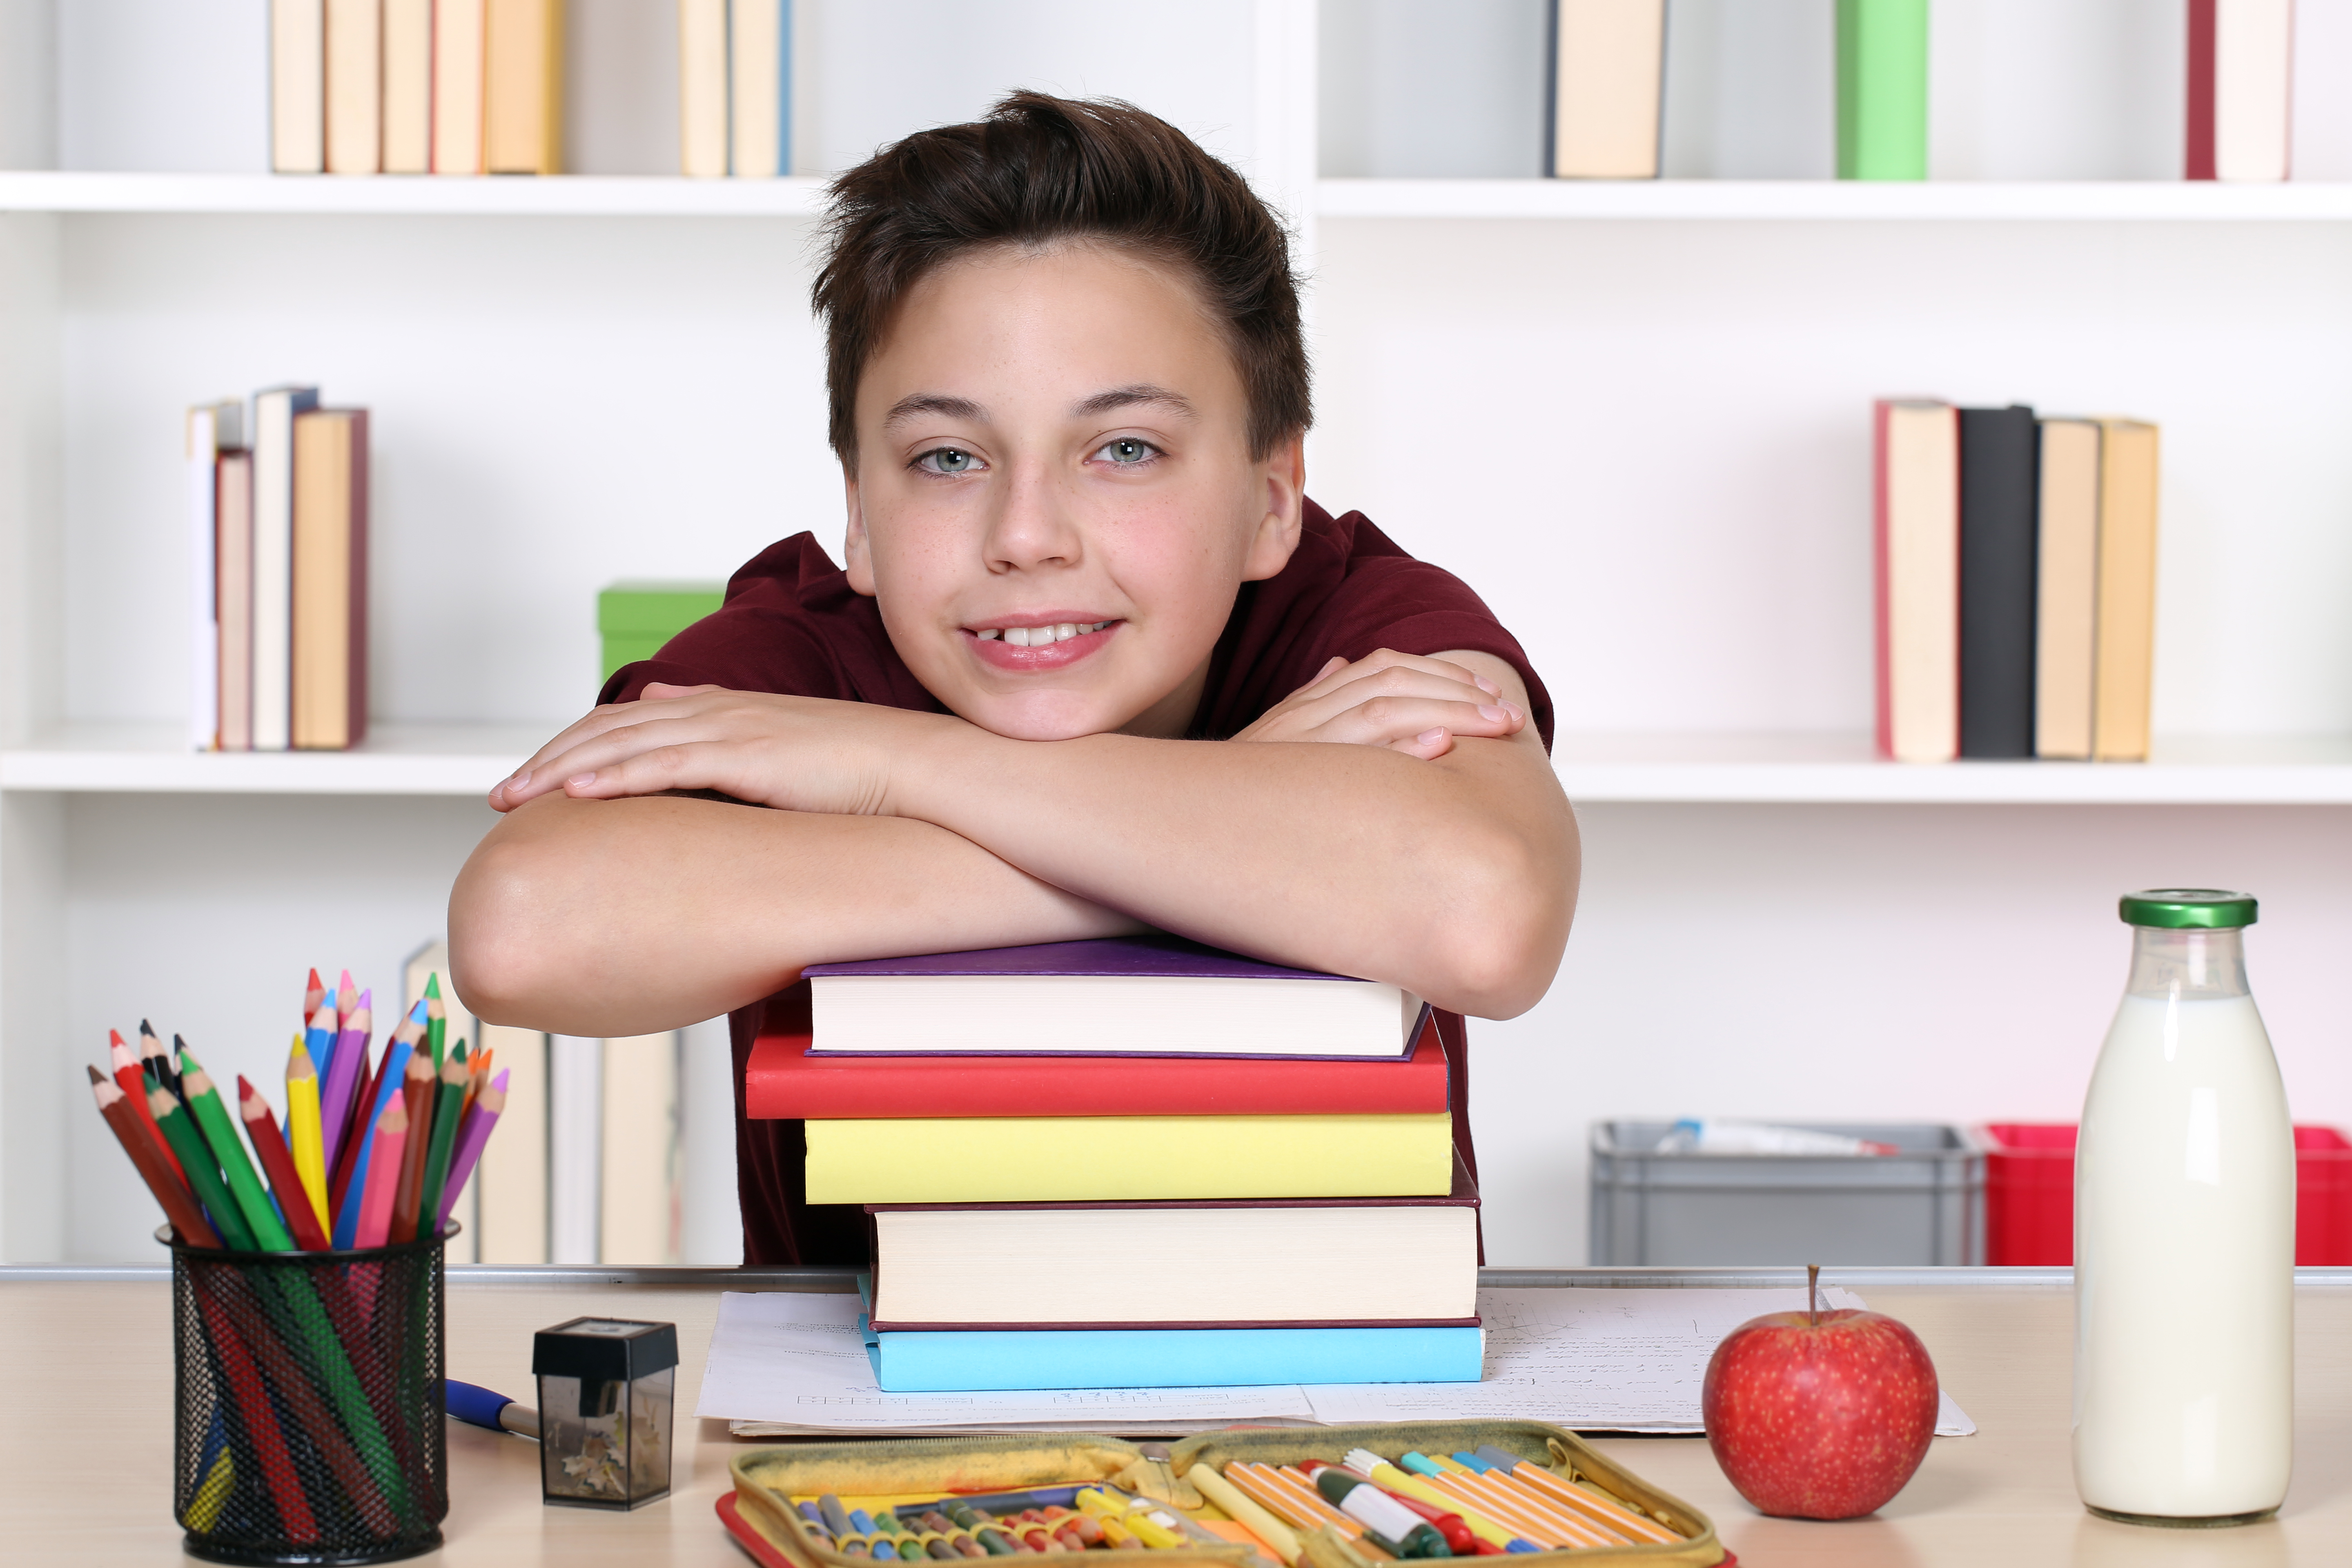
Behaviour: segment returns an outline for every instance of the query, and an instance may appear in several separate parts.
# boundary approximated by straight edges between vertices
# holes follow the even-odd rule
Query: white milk
[[[2094,1510],[2129,1515],[2198,1518],[2263,1513],[2282,1502],[2292,1464],[2294,1151],[2284,1089],[2264,1026],[2244,984],[2238,931],[2137,929],[2132,983],[2107,1035],[2083,1110],[2076,1171],[2074,1458],[2079,1493]]]

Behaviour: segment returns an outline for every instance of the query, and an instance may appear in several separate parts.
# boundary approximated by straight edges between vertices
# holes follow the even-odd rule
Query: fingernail
[[[1493,682],[1482,675],[1474,676],[1475,683],[1482,689],[1492,695],[1499,695],[1499,688]]]
[[[1446,738],[1447,732],[1443,727],[1432,729],[1423,732],[1416,738],[1418,743],[1424,745],[1435,745]]]
[[[1499,722],[1507,721],[1510,716],[1510,710],[1505,707],[1494,705],[1482,705],[1478,710],[1480,716],[1491,721]]]
[[[507,782],[504,787],[510,789],[520,789],[527,786],[530,777],[530,772],[527,770],[517,773]]]
[[[566,786],[573,788],[589,786],[595,781],[596,773],[590,772],[574,775],[566,781]]]

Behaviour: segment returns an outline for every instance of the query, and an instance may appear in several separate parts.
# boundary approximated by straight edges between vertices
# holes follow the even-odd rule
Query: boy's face
[[[1121,251],[1081,243],[1038,252],[1003,248],[970,255],[931,273],[909,293],[856,388],[857,462],[848,479],[848,578],[856,592],[875,596],[894,646],[923,685],[961,718],[1007,737],[1046,741],[1112,731],[1179,735],[1191,721],[1239,584],[1278,573],[1298,540],[1303,473],[1296,438],[1258,461],[1248,453],[1244,392],[1230,353],[1185,279]]]

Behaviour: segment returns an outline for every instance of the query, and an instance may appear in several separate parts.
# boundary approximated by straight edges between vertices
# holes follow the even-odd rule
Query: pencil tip
[[[142,1037],[150,1038],[156,1038],[156,1034],[151,1023],[146,1019],[142,1018],[140,1026],[140,1032]]]
[[[95,1085],[106,1081],[105,1075],[94,1066],[86,1065],[91,1082]]]
[[[442,996],[439,984],[437,972],[429,973],[425,993],[425,998],[436,1000]]]

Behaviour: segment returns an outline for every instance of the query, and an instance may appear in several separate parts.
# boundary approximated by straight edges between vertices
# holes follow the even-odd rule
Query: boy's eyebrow
[[[1192,417],[1195,412],[1190,400],[1175,391],[1150,384],[1137,384],[1108,390],[1087,398],[1076,405],[1073,413],[1081,417],[1096,416],[1139,405],[1159,405],[1181,416]]]
[[[979,421],[985,418],[984,411],[980,405],[968,398],[940,394],[914,394],[901,399],[889,410],[883,422],[883,428],[887,430],[919,415],[930,414],[955,419]]]

